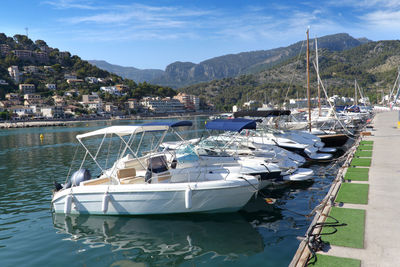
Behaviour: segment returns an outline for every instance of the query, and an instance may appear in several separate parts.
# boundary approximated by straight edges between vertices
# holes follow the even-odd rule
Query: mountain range
[[[133,67],[127,67],[116,65],[111,64],[103,60],[88,60],[88,62],[102,69],[118,75],[124,78],[132,79],[137,82],[151,81],[163,75],[164,71],[163,70],[155,69],[140,69]]]
[[[370,101],[375,103],[379,101],[383,92],[387,94],[392,89],[395,82],[400,64],[400,40],[384,41],[368,42],[350,49],[339,51],[331,51],[327,49],[319,49],[319,64],[320,76],[328,96],[336,95],[353,97],[355,80],[361,88],[364,95],[369,97]],[[230,110],[233,105],[241,105],[248,100],[256,100],[273,104],[279,104],[290,98],[306,98],[306,54],[302,53],[265,70],[252,74],[246,74],[197,84],[179,89],[179,91],[197,95],[206,102],[215,106],[217,110]],[[311,71],[311,94],[314,98],[317,94],[317,78],[314,63],[316,58],[315,53],[311,53],[310,63]],[[325,92],[321,89],[323,98]]]
[[[141,82],[145,81],[156,84],[178,88],[198,83],[227,78],[234,77],[245,74],[253,74],[270,68],[305,51],[305,41],[300,41],[289,46],[266,50],[246,52],[235,54],[230,54],[205,60],[197,64],[190,62],[175,62],[168,65],[165,70],[153,69],[146,69],[142,70],[132,67],[124,67],[107,63],[107,62],[99,60],[89,60],[90,63],[95,65],[100,68],[116,74],[125,78],[133,79],[137,82]],[[356,39],[346,33],[339,33],[318,38],[318,47],[322,49],[326,49],[330,51],[343,51],[371,41],[364,38]],[[310,39],[312,45],[314,40]]]

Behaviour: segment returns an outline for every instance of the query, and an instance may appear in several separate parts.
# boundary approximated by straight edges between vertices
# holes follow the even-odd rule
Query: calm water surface
[[[115,122],[99,122],[79,123],[66,127],[13,129],[0,131],[0,266],[288,266],[299,244],[296,236],[303,236],[310,222],[307,218],[298,214],[308,214],[325,195],[338,167],[331,168],[327,165],[313,165],[316,175],[313,183],[263,191],[262,194],[278,199],[274,205],[267,205],[261,197],[253,198],[241,212],[229,214],[203,215],[178,215],[137,217],[77,216],[54,215],[50,212],[51,192],[54,180],[63,181],[67,175],[76,147],[75,135],[113,124],[139,123],[143,121],[119,121]],[[193,118],[195,129],[201,129],[204,125],[204,117]],[[45,136],[42,143],[39,137],[41,133]]]

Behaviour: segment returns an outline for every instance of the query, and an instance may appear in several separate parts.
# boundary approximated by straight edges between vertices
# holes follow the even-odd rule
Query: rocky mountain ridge
[[[197,64],[190,62],[182,62],[178,61],[170,64],[166,67],[165,71],[159,70],[139,70],[133,67],[129,72],[125,72],[126,68],[119,66],[110,64],[109,66],[92,61],[96,66],[130,79],[137,81],[141,81],[146,78],[149,82],[161,85],[165,85],[177,88],[208,81],[232,77],[245,74],[251,74],[268,69],[296,55],[305,50],[304,41],[300,41],[289,46],[266,50],[255,51],[224,55],[203,61]],[[370,41],[364,37],[357,39],[352,37],[346,33],[339,33],[318,38],[318,47],[327,49],[330,51],[343,51],[363,44]],[[311,39],[311,44],[313,43],[313,39]]]

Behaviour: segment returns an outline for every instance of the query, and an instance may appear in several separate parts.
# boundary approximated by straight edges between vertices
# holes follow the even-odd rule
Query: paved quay
[[[367,205],[347,205],[347,207],[363,209],[366,210],[366,214],[364,244],[364,249],[359,249],[335,246],[331,246],[329,250],[320,254],[357,259],[361,260],[361,267],[377,266],[381,267],[392,266],[400,266],[400,129],[397,129],[397,123],[399,116],[398,111],[378,113],[373,120],[374,129],[371,136],[363,138],[366,140],[370,140],[374,141],[371,167],[369,173],[369,196]]]

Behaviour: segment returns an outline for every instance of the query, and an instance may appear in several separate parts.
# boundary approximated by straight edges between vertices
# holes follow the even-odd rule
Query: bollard
[[[400,129],[400,109],[398,112],[398,117],[397,128]]]

